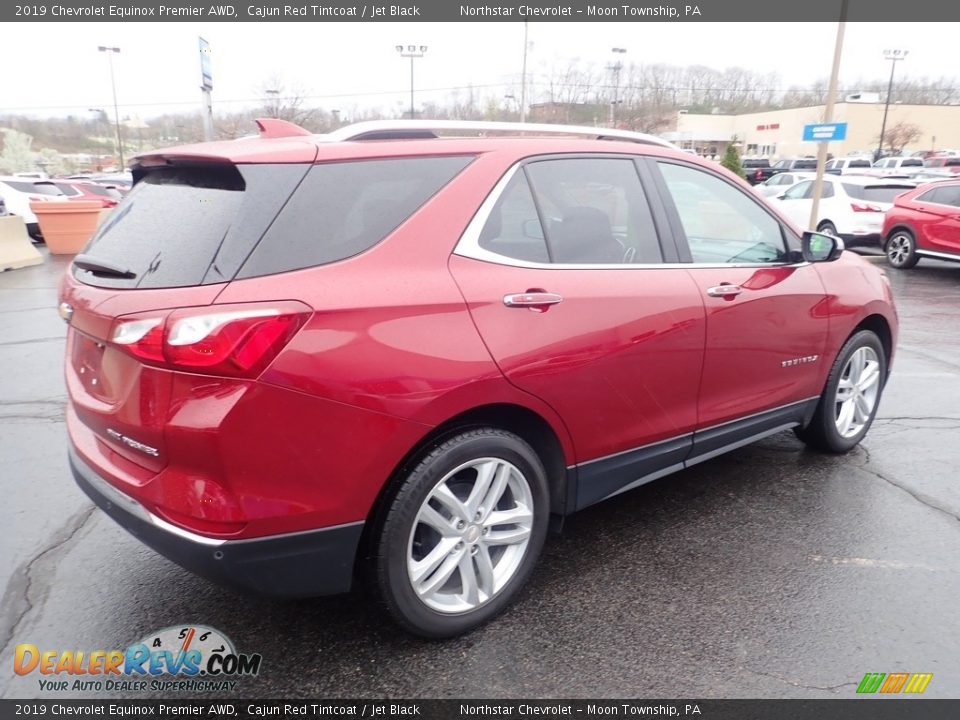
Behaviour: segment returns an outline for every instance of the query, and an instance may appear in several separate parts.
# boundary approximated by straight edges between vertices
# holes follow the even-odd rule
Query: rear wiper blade
[[[135,278],[137,274],[128,269],[114,263],[104,260],[100,260],[85,254],[79,254],[74,259],[73,264],[77,267],[88,271],[98,275],[105,275],[123,278]]]

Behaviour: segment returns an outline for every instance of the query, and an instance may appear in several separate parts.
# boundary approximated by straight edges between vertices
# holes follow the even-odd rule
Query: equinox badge
[[[119,432],[111,428],[107,428],[106,433],[111,437],[123,443],[132,448],[154,457],[157,457],[159,453],[157,449],[126,436]]]

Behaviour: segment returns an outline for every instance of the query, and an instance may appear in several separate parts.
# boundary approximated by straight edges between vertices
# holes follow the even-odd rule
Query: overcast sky
[[[395,109],[408,103],[409,61],[397,57],[396,44],[427,44],[426,58],[416,61],[418,100],[449,100],[451,87],[519,85],[523,45],[523,22],[475,23],[112,23],[31,23],[6,26],[0,46],[0,114],[66,115],[112,104],[106,58],[96,45],[120,46],[122,53],[115,61],[121,115],[147,118],[167,111],[189,111],[199,105],[198,34],[212,43],[215,111],[255,104],[265,78],[276,72],[291,85],[300,85],[319,107],[339,109],[346,118],[355,106]],[[627,47],[625,62],[707,65],[719,69],[735,66],[779,74],[782,86],[805,85],[829,75],[836,23],[785,24],[767,23],[530,23],[530,71],[537,74],[576,57],[599,68],[611,60],[611,46]],[[897,65],[898,76],[949,76],[960,74],[956,53],[956,26],[948,23],[848,23],[840,82],[888,77],[889,65],[881,56],[885,47],[909,49],[909,59]]]

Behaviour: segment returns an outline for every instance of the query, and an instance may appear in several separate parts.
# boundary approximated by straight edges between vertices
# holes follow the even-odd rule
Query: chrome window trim
[[[676,269],[801,267],[811,264],[806,261],[795,263],[633,263],[600,264],[542,263],[522,260],[499,254],[481,247],[479,243],[480,235],[494,207],[510,182],[526,163],[529,159],[524,159],[511,166],[492,189],[478,209],[458,241],[453,251],[455,255],[485,262],[519,268],[554,270],[577,270]],[[779,220],[771,214],[772,219]],[[623,159],[630,159],[628,155]]]

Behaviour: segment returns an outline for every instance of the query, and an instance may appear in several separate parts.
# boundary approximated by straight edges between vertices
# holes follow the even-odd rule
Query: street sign
[[[200,63],[201,67],[202,89],[206,91],[212,91],[213,87],[212,80],[212,61],[209,43],[203,38],[199,36]]]
[[[803,136],[803,141],[826,142],[844,140],[846,137],[847,123],[844,122],[840,123],[826,123],[810,124],[804,125]]]

